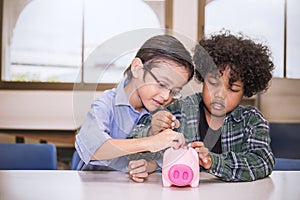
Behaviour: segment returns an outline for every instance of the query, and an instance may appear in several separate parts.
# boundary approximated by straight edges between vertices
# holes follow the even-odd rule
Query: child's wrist
[[[153,144],[154,144],[154,140],[153,142],[154,136],[148,136],[150,137],[146,137],[142,138],[142,142],[141,143],[143,151],[150,152],[155,152],[156,149],[155,148]]]
[[[149,173],[153,173],[156,169],[158,166],[155,160],[151,160],[147,161],[147,172]]]
[[[150,128],[148,132],[147,136],[153,136],[154,135],[151,127]]]

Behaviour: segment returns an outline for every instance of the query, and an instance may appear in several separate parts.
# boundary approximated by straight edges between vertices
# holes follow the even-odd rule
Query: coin
[[[179,120],[175,119],[174,121],[175,125],[175,128],[179,128],[180,127],[180,123]]]

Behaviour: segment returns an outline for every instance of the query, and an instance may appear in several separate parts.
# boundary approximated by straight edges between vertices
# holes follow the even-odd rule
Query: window
[[[299,10],[300,6],[300,1],[298,0],[287,0],[287,33],[286,58],[286,71],[287,77],[292,78],[300,78],[300,67],[299,63],[300,41],[300,37],[299,39],[300,31],[300,20],[299,22],[300,16]]]
[[[47,88],[51,89],[66,88],[72,88],[74,83],[80,84],[99,83],[116,83],[121,79],[124,69],[129,66],[131,60],[142,42],[158,31],[163,33],[165,0],[132,0],[128,1],[118,0],[103,1],[95,0],[3,0],[2,10],[3,14],[2,25],[1,86],[12,83],[21,87],[27,84],[29,88]],[[144,37],[138,37],[144,29]],[[130,50],[124,47],[132,43]],[[122,38],[124,42],[118,44]]]
[[[300,70],[297,60],[297,55],[300,50],[300,40],[297,36],[300,32],[299,19],[298,21],[300,15],[297,9],[300,5],[299,1],[295,0],[246,0],[242,1],[238,0],[212,0],[205,6],[205,34],[217,32],[223,28],[227,30],[231,30],[235,33],[241,32],[260,42],[262,42],[269,46],[272,52],[273,61],[275,66],[273,76],[277,77],[300,78]],[[285,2],[287,6],[285,10]],[[287,18],[284,17],[286,13]]]

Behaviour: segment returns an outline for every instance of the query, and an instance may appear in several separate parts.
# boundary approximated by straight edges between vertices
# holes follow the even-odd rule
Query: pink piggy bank
[[[199,184],[199,160],[197,152],[192,148],[182,148],[175,150],[172,148],[170,148],[165,151],[163,159],[162,176],[163,186],[168,187],[173,186],[171,185],[178,186],[186,186],[197,187]]]

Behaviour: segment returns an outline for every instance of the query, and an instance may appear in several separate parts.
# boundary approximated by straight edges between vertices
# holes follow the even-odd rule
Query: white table
[[[300,172],[293,172],[275,171],[270,177],[252,182],[234,183],[223,182],[210,175],[205,173],[201,173],[200,183],[198,188],[183,187],[185,188],[176,187],[166,188],[162,186],[161,173],[152,174],[145,183],[136,183],[130,180],[127,174],[117,172],[81,171],[72,171],[59,170],[55,171],[0,171],[0,199],[3,200],[82,200],[98,200],[107,199],[111,200],[124,199],[149,199],[153,200],[160,199],[177,200],[175,199],[198,200],[248,200],[266,200],[270,199],[275,200],[300,200]]]

